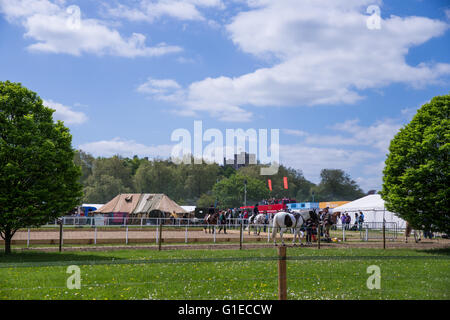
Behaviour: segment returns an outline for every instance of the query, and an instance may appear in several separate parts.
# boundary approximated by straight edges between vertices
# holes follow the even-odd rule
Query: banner
[[[283,177],[284,185],[284,189],[288,189],[288,182],[287,177]]]

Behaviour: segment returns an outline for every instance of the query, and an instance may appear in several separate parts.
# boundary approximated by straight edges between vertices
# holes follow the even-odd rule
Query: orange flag
[[[287,177],[283,177],[284,184],[284,188],[287,189],[288,189],[288,182]]]
[[[271,179],[268,179],[268,185],[271,192],[272,190],[272,183]]]

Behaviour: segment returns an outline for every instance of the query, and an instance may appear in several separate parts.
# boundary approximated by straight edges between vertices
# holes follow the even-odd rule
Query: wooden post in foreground
[[[242,250],[242,246],[243,230],[243,224],[241,219],[240,230],[240,250]]]
[[[59,241],[59,252],[63,251],[62,250],[63,236],[63,221],[61,218],[59,221],[58,219],[59,226],[60,224]]]
[[[286,269],[287,271],[286,264],[286,248],[285,246],[281,246],[279,247],[278,248],[278,299],[281,300],[287,300],[287,274]]]
[[[162,221],[160,220],[159,228],[158,233],[158,248],[159,252],[161,250],[162,236]]]

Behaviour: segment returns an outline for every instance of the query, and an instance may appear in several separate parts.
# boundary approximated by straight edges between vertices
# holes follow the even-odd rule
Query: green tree
[[[365,194],[355,181],[351,179],[351,177],[342,170],[338,169],[323,169],[321,172],[321,182],[310,190],[315,192],[315,201],[351,201],[359,198],[365,195]]]
[[[210,207],[210,206],[215,204],[216,198],[212,195],[206,194],[202,194],[196,203],[196,206],[200,208],[205,208]]]
[[[310,201],[309,193],[314,184],[306,179],[305,178],[301,170],[290,168],[280,165],[277,174],[269,176],[264,176],[260,174],[261,165],[254,165],[250,166],[242,167],[237,171],[241,174],[252,177],[261,181],[267,186],[270,178],[272,182],[272,190],[270,193],[270,197],[280,198],[287,197],[295,199],[300,202],[306,201]],[[284,189],[283,177],[287,177],[288,181],[288,189]]]
[[[81,168],[81,172],[80,183],[84,185],[85,185],[87,180],[92,173],[92,169],[94,164],[95,158],[91,155],[82,151],[83,150],[80,150],[75,152],[74,161],[75,164]]]
[[[247,205],[252,205],[261,200],[269,197],[269,190],[265,183],[257,179],[237,173],[228,178],[224,178],[214,185],[213,190],[213,194],[218,200],[218,206],[222,208],[226,208],[239,207],[244,205],[244,180],[247,180]]]
[[[71,145],[71,134],[61,121],[55,123],[52,118],[53,110],[44,106],[42,101],[37,95],[20,84],[7,81],[0,83],[0,235],[5,241],[5,253],[9,254],[11,250],[11,240],[16,231],[21,228],[42,225],[66,213],[78,204],[81,197],[80,168],[74,164],[74,157],[75,153]]]
[[[389,153],[385,162],[382,193],[387,209],[398,214],[402,218],[407,221],[415,228],[423,228],[450,233],[450,168],[449,164],[450,142],[450,95],[434,97],[430,103],[424,104],[417,112],[411,122],[402,128],[393,139],[390,144]]]

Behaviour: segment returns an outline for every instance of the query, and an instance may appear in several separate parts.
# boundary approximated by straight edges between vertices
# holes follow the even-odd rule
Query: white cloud
[[[400,83],[416,87],[439,82],[444,77],[450,74],[450,64],[422,62],[417,65],[408,65],[405,58],[410,48],[420,45],[435,37],[443,35],[449,27],[446,22],[418,16],[404,17],[391,16],[381,20],[381,30],[371,30],[367,28],[366,21],[369,16],[366,12],[367,6],[373,4],[381,5],[381,1],[371,0],[311,0],[299,1],[289,0],[267,1],[249,1],[250,10],[238,13],[226,27],[232,41],[244,52],[272,63],[271,67],[260,68],[252,72],[235,77],[223,76],[196,81],[185,87],[182,101],[177,101],[177,105],[196,113],[205,112],[224,121],[249,121],[254,115],[245,108],[249,106],[259,107],[310,106],[329,104],[352,104],[364,99],[361,90],[382,88],[394,83]]]
[[[369,126],[360,126],[358,118],[335,124],[328,128],[341,134],[313,134],[299,130],[285,129],[282,130],[284,133],[300,137],[305,137],[303,142],[307,145],[328,146],[369,146],[384,153],[388,151],[389,143],[401,127],[402,125],[392,119],[386,119],[383,121],[379,121]]]
[[[44,105],[51,108],[55,110],[53,117],[56,120],[62,120],[66,124],[81,124],[85,123],[88,119],[87,115],[82,112],[72,110],[72,108],[64,105],[60,103],[55,102],[51,100],[43,100]]]
[[[224,3],[220,0],[158,0],[154,1],[146,0],[140,0],[135,7],[119,4],[115,7],[107,6],[107,13],[111,16],[119,18],[124,18],[133,21],[146,21],[151,23],[160,18],[165,16],[181,20],[198,20],[202,21],[206,20],[204,16],[200,11],[201,8],[213,8],[224,9]]]
[[[169,157],[173,147],[172,145],[168,145],[148,146],[137,142],[133,140],[128,140],[117,137],[110,140],[104,140],[82,144],[78,148],[95,156],[111,157],[118,154],[127,157],[132,157],[136,155],[140,157],[148,157],[152,158],[157,157]]]
[[[310,135],[306,132],[301,130],[291,129],[282,129],[282,132],[288,135],[291,135],[301,137],[307,136]]]
[[[84,18],[82,13],[77,19],[76,13],[79,8],[75,6],[64,8],[60,2],[52,2],[48,0],[0,0],[0,10],[10,22],[19,22],[26,30],[25,37],[36,41],[27,48],[32,51],[69,54],[78,56],[84,53],[100,55],[113,55],[125,57],[156,56],[182,51],[180,47],[160,43],[151,47],[146,46],[146,37],[139,33],[134,33],[128,38],[123,38],[117,30],[109,28],[101,20]],[[67,9],[72,7],[72,11]]]
[[[281,164],[295,168],[301,168],[305,176],[312,181],[316,183],[320,182],[320,170],[327,168],[338,168],[348,172],[365,163],[376,158],[378,156],[372,152],[360,151],[355,151],[332,147],[328,148],[324,147],[311,147],[300,144],[295,144],[293,145],[280,145],[280,154]]]

